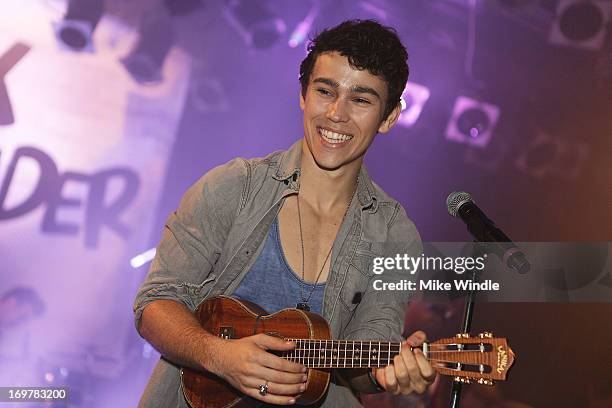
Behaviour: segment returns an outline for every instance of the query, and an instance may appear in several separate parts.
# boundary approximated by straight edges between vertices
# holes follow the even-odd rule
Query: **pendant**
[[[308,304],[304,302],[299,302],[296,306],[297,309],[305,311],[310,311],[310,308]]]

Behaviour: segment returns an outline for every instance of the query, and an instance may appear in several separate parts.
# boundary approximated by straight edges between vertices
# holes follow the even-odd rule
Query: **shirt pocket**
[[[379,252],[382,248],[375,244],[364,241],[360,241],[357,246],[356,250],[349,264],[348,273],[341,290],[340,299],[345,308],[351,311],[355,309],[361,301],[371,282],[375,275],[373,272],[373,266],[374,258],[379,257]]]
[[[383,252],[382,244],[375,243],[364,241],[360,241],[357,246],[355,253],[350,262],[351,266],[358,270],[362,275],[370,279],[374,276],[373,267],[374,259],[380,257]]]

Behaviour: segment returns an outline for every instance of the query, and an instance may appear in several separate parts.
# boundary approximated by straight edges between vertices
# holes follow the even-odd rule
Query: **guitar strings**
[[[304,339],[285,339],[288,340],[299,344],[297,345],[309,346],[311,345],[317,347],[325,346],[324,349],[330,349],[331,345],[331,349],[335,349],[339,346],[349,345],[352,340],[326,340]],[[362,341],[362,343],[356,343],[357,347],[354,348],[364,348],[368,349],[372,346],[378,346],[379,350],[391,348],[393,350],[402,348],[398,343],[393,343],[389,346],[389,342],[369,341]],[[494,345],[489,341],[481,341],[483,342],[465,343],[430,344],[429,344],[427,349],[446,349],[451,346],[468,345],[472,344],[477,345],[481,344]],[[351,350],[353,347],[348,348],[344,347],[343,349]]]

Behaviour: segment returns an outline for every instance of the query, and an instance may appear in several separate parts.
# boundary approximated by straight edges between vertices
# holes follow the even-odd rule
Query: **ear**
[[[395,124],[399,118],[401,111],[401,104],[398,103],[396,106],[390,113],[383,121],[380,125],[378,131],[380,133],[387,133]]]
[[[305,108],[305,102],[304,95],[301,88],[300,89],[299,93],[300,97],[300,106],[301,110],[304,110]]]

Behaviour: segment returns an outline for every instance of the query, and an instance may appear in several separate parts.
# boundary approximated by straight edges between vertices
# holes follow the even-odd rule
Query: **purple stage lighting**
[[[154,257],[156,253],[156,248],[152,248],[142,253],[135,256],[130,260],[130,264],[132,268],[136,269],[142,266],[151,261]]]
[[[313,23],[319,12],[319,0],[316,0],[306,16],[297,26],[292,33],[288,44],[292,49],[303,43],[307,37],[312,27]]]
[[[226,0],[225,5],[224,15],[230,25],[237,30],[247,45],[259,49],[264,49],[269,48],[276,43],[282,33],[286,30],[286,26],[283,20],[274,15],[274,14],[263,0]]]
[[[554,44],[595,50],[599,49],[603,46],[606,36],[606,28],[612,16],[612,2],[599,0],[561,0],[557,5],[556,16],[549,33],[549,41]]]
[[[425,104],[430,96],[430,90],[426,87],[417,83],[409,82],[406,86],[401,98],[402,111],[399,119],[398,120],[398,124],[405,127],[411,127],[416,123],[422,111]]]
[[[456,142],[468,144],[480,148],[485,148],[489,143],[500,114],[500,110],[497,106],[463,96],[459,96],[455,103],[451,117],[447,126],[445,134],[447,139]]]
[[[531,141],[526,145],[524,150],[517,158],[515,163],[516,168],[536,179],[554,178],[569,181],[576,181],[579,177],[583,167],[587,161],[590,153],[588,145],[584,141],[576,140],[565,140],[542,130],[539,130]]]
[[[143,18],[140,29],[140,37],[138,43],[128,56],[120,60],[135,81],[143,85],[160,83],[163,80],[162,69],[166,57],[174,43],[174,31],[170,17],[165,9],[161,8],[152,11]]]
[[[69,0],[66,13],[62,21],[53,24],[53,28],[61,46],[69,50],[76,51],[93,51],[92,38],[93,33],[104,12],[104,4],[103,0]]]

